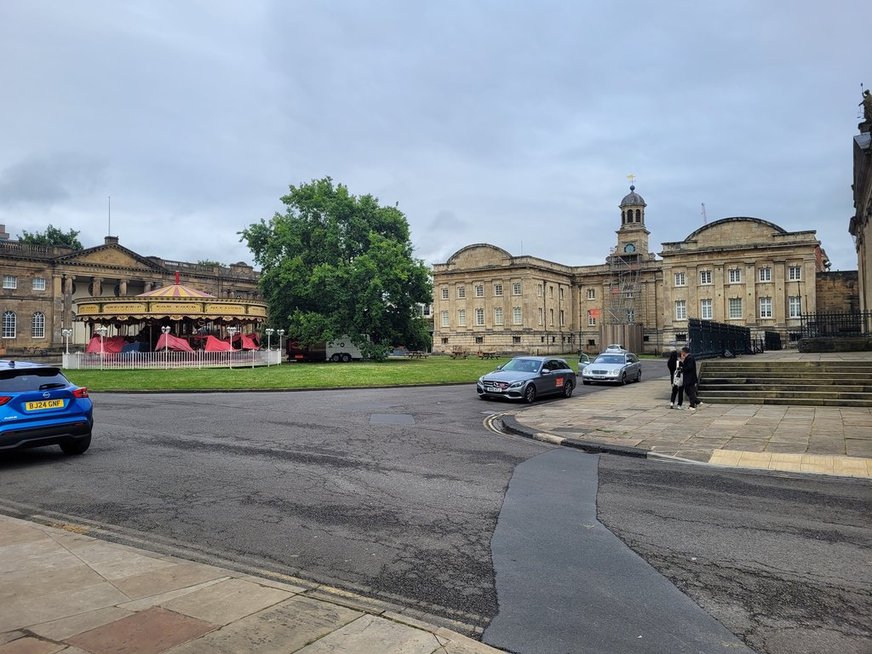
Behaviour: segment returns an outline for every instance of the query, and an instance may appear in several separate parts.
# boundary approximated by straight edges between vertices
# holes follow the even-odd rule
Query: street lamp
[[[69,356],[69,339],[73,333],[71,328],[62,328],[61,333],[65,342],[65,354]]]
[[[227,331],[229,335],[229,340],[231,347],[229,354],[229,366],[232,370],[232,358],[233,348],[232,344],[234,336],[238,330],[236,327],[227,327]]]
[[[267,366],[271,365],[270,364],[271,346],[271,337],[275,330],[272,328],[266,328],[265,330],[268,340],[268,345]]]
[[[171,330],[171,326],[161,326],[161,331],[164,336],[165,342],[165,369],[168,369],[168,343],[169,341],[168,336]]]
[[[94,330],[99,334],[100,338],[100,369],[103,370],[104,356],[104,338],[109,329],[105,326],[101,325]]]
[[[277,333],[279,337],[279,351],[283,353],[282,338],[285,333],[285,329],[279,329],[278,328]]]

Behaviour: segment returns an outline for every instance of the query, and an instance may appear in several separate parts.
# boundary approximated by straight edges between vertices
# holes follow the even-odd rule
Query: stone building
[[[0,348],[10,351],[60,350],[64,343],[61,329],[72,328],[71,345],[85,343],[89,337],[86,325],[75,321],[75,301],[88,298],[132,296],[173,283],[177,271],[186,285],[222,298],[259,299],[258,273],[244,262],[227,266],[197,264],[166,260],[152,256],[142,256],[120,245],[116,236],[106,236],[103,245],[80,250],[63,247],[33,246],[10,240],[0,224],[0,274],[2,281],[0,292],[0,313],[2,317],[2,338]]]
[[[654,353],[687,340],[688,317],[751,327],[754,338],[766,331],[779,331],[785,344],[798,339],[802,313],[814,312],[818,304],[817,289],[820,283],[841,289],[849,302],[849,283],[828,276],[829,263],[814,231],[789,232],[766,220],[747,217],[729,217],[701,226],[681,241],[664,243],[658,255],[650,251],[645,202],[633,186],[621,202],[616,244],[601,266],[568,266],[532,256],[515,256],[490,244],[471,244],[454,253],[446,263],[433,265],[434,351],[450,352],[454,350],[547,353],[601,350],[607,343],[617,341],[636,351]]]
[[[849,223],[849,231],[854,238],[857,254],[860,307],[861,311],[872,311],[872,93],[867,89],[863,96],[863,121],[858,126],[860,133],[854,137],[853,154],[853,201],[855,212]],[[866,324],[866,331],[872,331],[872,325]]]

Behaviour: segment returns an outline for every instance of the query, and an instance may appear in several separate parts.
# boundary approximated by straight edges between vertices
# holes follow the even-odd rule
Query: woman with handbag
[[[678,356],[677,352],[675,352],[675,369],[672,368],[673,361],[671,355],[668,364],[670,369],[672,382],[670,404],[670,409],[682,409],[684,391],[683,386],[683,378],[682,363]]]

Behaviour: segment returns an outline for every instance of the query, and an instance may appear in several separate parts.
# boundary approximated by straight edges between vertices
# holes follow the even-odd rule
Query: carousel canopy
[[[135,296],[121,297],[100,297],[82,298],[74,300],[76,308],[76,320],[84,322],[126,324],[146,322],[195,320],[225,323],[263,323],[267,316],[267,306],[265,302],[232,298],[217,298],[205,292],[176,283]]]
[[[175,283],[164,287],[140,294],[136,297],[171,298],[214,298],[214,296],[202,291],[185,286],[178,283]]]

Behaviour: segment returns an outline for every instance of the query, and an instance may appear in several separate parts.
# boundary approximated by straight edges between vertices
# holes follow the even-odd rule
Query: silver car
[[[550,356],[520,356],[512,359],[496,370],[480,377],[476,385],[477,393],[481,399],[502,398],[524,401],[531,404],[537,397],[548,395],[560,395],[567,398],[571,397],[577,381],[576,374],[564,359]]]
[[[641,382],[642,368],[641,362],[635,354],[626,351],[620,352],[608,351],[600,354],[591,362],[583,366],[581,370],[582,382],[586,385],[596,382],[602,382],[626,384],[631,381]]]

